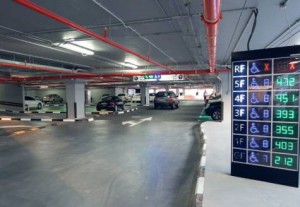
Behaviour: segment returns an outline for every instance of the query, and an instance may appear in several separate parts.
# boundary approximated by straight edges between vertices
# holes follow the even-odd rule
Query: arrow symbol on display
[[[134,121],[130,121],[122,122],[122,125],[126,125],[126,124],[130,126],[128,127],[132,127],[142,123],[146,121],[151,121],[152,119],[152,117],[147,118],[143,119],[142,119],[139,121],[138,122]]]

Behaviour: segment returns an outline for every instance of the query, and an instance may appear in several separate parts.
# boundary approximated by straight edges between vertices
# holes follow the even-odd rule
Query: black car
[[[217,101],[212,101],[208,103],[207,104],[205,108],[205,114],[211,116],[212,119],[215,120],[221,120],[222,116],[222,108],[223,102],[219,100],[218,101],[216,100]]]
[[[107,97],[103,97],[97,104],[96,107],[97,111],[99,111],[103,109],[111,110],[113,111],[124,110],[124,102],[117,96],[105,96]]]

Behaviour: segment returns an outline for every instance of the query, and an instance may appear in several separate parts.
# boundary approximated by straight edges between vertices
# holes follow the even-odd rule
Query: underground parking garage
[[[259,2],[252,0],[237,2],[230,0],[200,0],[112,1],[88,0],[47,2],[39,0],[11,0],[0,3],[1,18],[0,23],[0,174],[1,206],[178,206],[279,206],[294,206],[298,204],[299,184],[299,73],[298,2],[284,0]]]

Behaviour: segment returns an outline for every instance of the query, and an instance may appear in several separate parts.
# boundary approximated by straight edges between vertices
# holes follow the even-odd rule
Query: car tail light
[[[170,103],[174,102],[173,101],[173,97],[171,95],[169,98]]]

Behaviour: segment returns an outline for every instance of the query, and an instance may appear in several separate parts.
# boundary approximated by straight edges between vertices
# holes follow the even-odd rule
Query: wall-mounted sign
[[[182,74],[168,75],[153,74],[151,75],[137,76],[133,76],[133,81],[138,82],[143,82],[148,81],[146,82],[153,81],[177,81],[184,80],[184,76]]]
[[[297,187],[299,184],[299,75],[300,63],[295,58],[289,57],[270,57],[263,59],[266,50],[259,50],[256,55],[250,54],[250,60],[247,60],[247,55],[245,51],[242,56],[239,54],[233,54],[232,70],[232,148],[231,171],[232,175]]]

